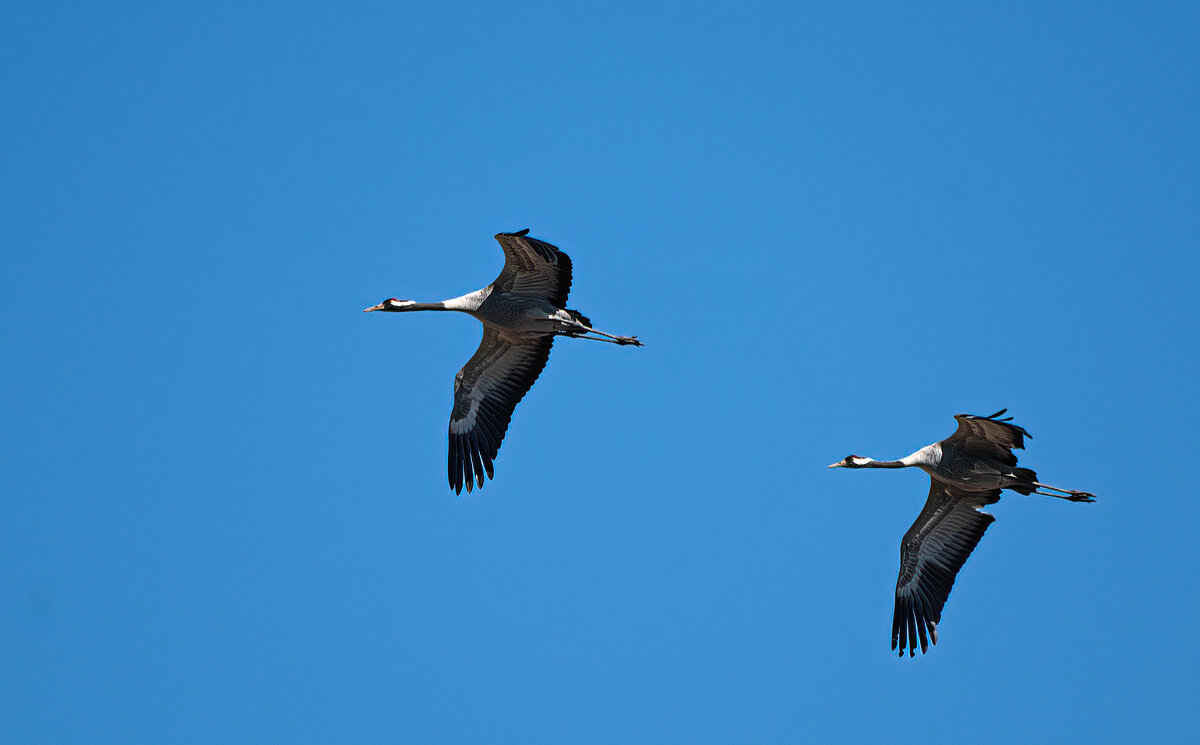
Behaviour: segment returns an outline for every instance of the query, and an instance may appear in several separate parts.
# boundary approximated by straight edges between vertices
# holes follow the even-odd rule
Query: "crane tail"
[[[1006,487],[1024,495],[1029,495],[1034,492],[1038,478],[1037,474],[1034,470],[1026,468],[1015,467],[1010,470],[1014,478],[1014,482]]]
[[[591,320],[579,312],[571,309],[563,309],[571,316],[573,320],[587,327],[591,328],[592,326]],[[584,332],[580,331],[573,333],[568,331],[568,335],[577,335]]]

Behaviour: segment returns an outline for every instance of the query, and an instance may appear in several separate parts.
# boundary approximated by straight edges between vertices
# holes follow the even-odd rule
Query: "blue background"
[[[1197,277],[1200,230],[1200,9],[1185,3],[655,4],[633,3],[15,4],[0,23],[0,216],[4,415],[0,456],[0,741],[13,743],[1066,742],[1194,741],[1200,732],[1196,625]],[[360,314],[387,296],[435,301],[486,286],[503,264],[493,233],[524,228],[570,253],[577,269],[571,303],[607,332],[641,335],[644,350],[564,340],[519,409],[486,489],[457,499],[445,487],[446,428],[453,376],[478,344],[479,324],[460,314]],[[948,601],[936,650],[899,662],[888,649],[899,539],[924,504],[923,473],[826,470],[848,452],[893,459],[951,434],[954,413],[1007,408],[1036,436],[1021,459],[1052,484],[1097,492],[1093,506],[1008,495]]]

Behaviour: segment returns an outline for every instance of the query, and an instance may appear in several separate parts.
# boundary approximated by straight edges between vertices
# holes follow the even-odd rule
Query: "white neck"
[[[919,450],[903,458],[898,461],[908,467],[915,466],[925,468],[936,468],[940,462],[942,455],[940,443],[935,443]]]
[[[453,310],[471,312],[477,310],[484,301],[491,293],[492,288],[490,286],[483,289],[458,297],[443,301],[442,305],[448,310]]]

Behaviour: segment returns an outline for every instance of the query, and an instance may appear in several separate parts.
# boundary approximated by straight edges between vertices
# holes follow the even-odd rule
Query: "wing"
[[[495,237],[502,247],[506,258],[504,267],[494,284],[503,291],[546,298],[558,308],[565,308],[572,281],[572,263],[568,256],[553,245],[527,236],[529,231],[526,229],[515,233],[499,233]]]
[[[459,495],[465,483],[468,494],[476,484],[482,488],[486,476],[493,478],[493,464],[515,408],[536,380],[547,362],[554,335],[535,335],[513,336],[485,323],[482,341],[477,351],[457,374],[454,385],[454,400],[449,427],[448,473],[450,487]]]
[[[994,519],[992,515],[982,512],[979,508],[999,501],[1001,489],[976,492],[959,491],[933,480],[930,492],[923,510],[902,540],[900,570],[897,583],[892,635],[892,648],[902,656],[906,648],[912,657],[919,640],[922,653],[928,648],[927,632],[935,645],[942,610],[954,583],[955,577]]]
[[[1033,437],[1024,428],[1010,423],[1012,417],[998,418],[1008,410],[1004,409],[986,417],[967,414],[955,415],[958,425],[955,433],[944,441],[951,447],[967,453],[998,460],[1006,465],[1013,466],[1017,464],[1017,457],[1012,453],[1012,449],[1024,449],[1024,437]]]

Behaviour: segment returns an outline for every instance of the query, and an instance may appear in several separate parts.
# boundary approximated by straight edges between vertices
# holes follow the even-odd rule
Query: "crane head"
[[[829,465],[828,468],[842,467],[849,468],[861,468],[866,466],[866,464],[872,462],[872,459],[856,455],[848,455],[843,460]]]
[[[416,304],[415,301],[407,300],[399,300],[395,298],[389,298],[377,305],[364,309],[363,312],[382,311],[391,311],[396,312],[403,311]]]

